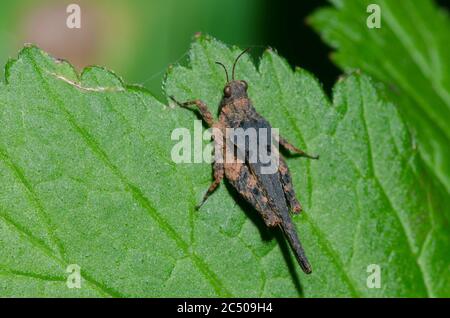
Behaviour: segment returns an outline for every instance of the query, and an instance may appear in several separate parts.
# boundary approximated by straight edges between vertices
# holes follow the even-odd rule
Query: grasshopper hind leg
[[[244,199],[261,215],[267,227],[275,227],[281,223],[281,218],[274,212],[269,199],[258,187],[258,183],[254,175],[253,176],[245,165],[242,165],[237,168],[239,172],[238,174],[234,173],[235,167],[229,169],[225,168],[225,173],[229,182]]]
[[[280,180],[282,185],[286,200],[291,211],[295,214],[301,213],[302,209],[301,205],[296,197],[296,194],[293,187],[292,181],[288,167],[284,159],[280,155],[279,160],[280,160],[279,165]]]

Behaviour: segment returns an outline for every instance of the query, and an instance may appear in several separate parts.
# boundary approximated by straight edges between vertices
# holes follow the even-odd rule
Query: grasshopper
[[[278,154],[278,163],[276,171],[272,173],[261,173],[263,163],[250,161],[246,149],[240,152],[243,156],[243,160],[215,160],[213,164],[213,173],[214,179],[197,208],[201,207],[220,184],[224,176],[237,191],[262,217],[267,227],[279,227],[284,234],[300,266],[305,273],[310,274],[312,269],[297,234],[295,226],[292,221],[289,210],[296,215],[303,209],[296,197],[288,167],[285,161],[278,152],[278,147],[275,148],[273,139],[285,149],[298,155],[312,159],[318,159],[318,156],[312,156],[294,146],[282,137],[278,135],[271,139],[268,151]],[[247,94],[248,84],[243,80],[235,80],[235,67],[240,57],[249,50],[247,49],[238,55],[233,64],[231,82],[229,78],[227,68],[221,62],[215,62],[224,68],[227,82],[223,90],[223,96],[219,106],[219,119],[215,121],[206,104],[200,100],[189,101],[180,103],[173,96],[169,97],[178,105],[198,112],[205,123],[213,129],[212,135],[215,145],[216,152],[221,152],[222,158],[236,158],[236,144],[229,140],[227,130],[231,128],[253,128],[257,129],[264,128],[271,134],[272,128],[268,121],[256,112]],[[259,143],[260,135],[254,142]]]

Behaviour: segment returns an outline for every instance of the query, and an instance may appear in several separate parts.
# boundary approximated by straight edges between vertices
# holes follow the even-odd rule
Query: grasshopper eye
[[[247,91],[248,87],[248,85],[246,81],[242,80],[241,82],[243,85],[245,90]]]
[[[231,91],[231,87],[227,85],[227,87],[226,85],[223,92],[225,97],[230,97],[232,93]]]

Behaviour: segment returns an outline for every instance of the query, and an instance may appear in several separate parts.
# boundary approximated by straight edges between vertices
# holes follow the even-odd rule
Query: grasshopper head
[[[232,71],[232,77],[230,82],[227,69],[221,62],[215,62],[224,68],[227,80],[227,83],[223,91],[223,97],[225,101],[231,101],[235,99],[244,98],[248,98],[247,92],[248,86],[247,82],[243,80],[235,80],[235,68],[237,63],[241,56],[248,52],[249,48],[240,53],[235,60],[233,64]]]
[[[229,82],[228,82],[224,88],[223,93],[223,95],[224,99],[228,100],[232,100],[242,98],[248,98],[247,92],[248,86],[247,82],[243,80],[233,80]]]

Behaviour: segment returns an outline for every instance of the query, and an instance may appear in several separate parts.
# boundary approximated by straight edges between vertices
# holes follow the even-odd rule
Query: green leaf
[[[332,56],[337,65],[348,71],[357,68],[387,84],[389,96],[399,107],[409,125],[417,134],[421,154],[432,171],[445,186],[450,194],[450,131],[448,127],[448,118],[450,118],[450,54],[448,48],[450,41],[450,22],[447,12],[438,8],[431,0],[412,1],[408,0],[399,0],[395,1],[381,0],[376,2],[381,8],[381,29],[369,29],[366,25],[366,20],[370,14],[366,12],[367,6],[374,1],[363,0],[351,1],[332,0],[334,7],[322,8],[309,19],[315,29],[319,31],[325,41],[337,50]]]
[[[407,131],[396,110],[366,76],[354,74],[339,82],[335,88],[333,105],[329,102],[315,78],[301,70],[294,71],[276,54],[268,50],[262,58],[258,71],[247,56],[237,65],[237,76],[248,81],[250,95],[257,109],[293,143],[322,156],[318,162],[293,157],[288,160],[296,189],[306,212],[294,218],[314,270],[310,276],[302,274],[278,232],[266,229],[254,210],[243,204],[224,183],[199,212],[194,209],[211,181],[211,164],[175,164],[171,159],[171,151],[176,142],[170,139],[174,128],[186,127],[193,132],[194,114],[184,109],[164,106],[143,89],[124,85],[114,74],[98,67],[86,69],[79,77],[68,63],[54,60],[36,48],[28,46],[7,67],[7,84],[0,86],[0,266],[0,296],[210,296],[449,296],[449,201],[442,188],[425,174]],[[215,113],[224,85],[224,72],[213,63],[218,60],[230,65],[240,50],[232,49],[210,38],[200,36],[192,46],[190,68],[176,66],[168,72],[165,89],[179,99],[202,98]],[[79,264],[83,281],[79,290],[66,287],[68,264]],[[366,284],[368,264],[378,264],[381,268],[381,289],[369,289]]]

